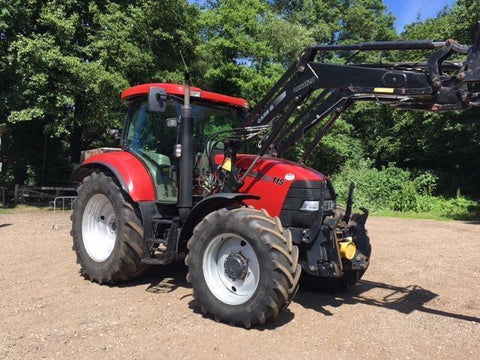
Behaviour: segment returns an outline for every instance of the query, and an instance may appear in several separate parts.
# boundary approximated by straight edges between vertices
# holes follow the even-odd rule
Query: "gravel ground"
[[[191,288],[186,284],[184,267],[180,265],[155,267],[139,280],[119,286],[101,286],[85,280],[80,276],[71,247],[67,214],[62,214],[57,231],[52,230],[53,214],[47,211],[23,211],[0,213],[0,359],[179,359],[208,359],[217,358],[244,359],[363,358],[402,359],[478,359],[480,351],[480,271],[478,267],[478,250],[480,242],[480,224],[403,219],[371,218],[368,223],[373,249],[372,263],[363,280],[346,293],[337,295],[321,294],[300,290],[290,307],[272,323],[248,330],[228,326],[203,317],[194,307]]]

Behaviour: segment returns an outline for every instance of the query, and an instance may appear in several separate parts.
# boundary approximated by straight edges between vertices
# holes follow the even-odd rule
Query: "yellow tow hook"
[[[354,257],[356,253],[356,246],[354,242],[353,241],[352,237],[348,237],[341,241],[339,242],[340,248],[340,253],[342,257],[348,260],[352,260]]]

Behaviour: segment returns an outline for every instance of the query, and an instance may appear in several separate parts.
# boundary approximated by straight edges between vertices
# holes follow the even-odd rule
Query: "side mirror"
[[[119,140],[121,136],[120,131],[117,129],[110,129],[109,131],[109,135],[115,139],[115,140]]]
[[[148,110],[151,112],[164,112],[166,111],[167,99],[167,93],[165,89],[163,88],[155,87],[151,87],[149,91],[148,102]]]
[[[173,128],[178,126],[178,122],[177,118],[167,118],[165,121],[167,129],[168,128]]]

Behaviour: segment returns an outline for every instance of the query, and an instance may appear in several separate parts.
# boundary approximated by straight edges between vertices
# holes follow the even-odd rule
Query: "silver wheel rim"
[[[208,244],[203,257],[203,271],[206,282],[209,289],[215,297],[224,303],[231,305],[237,305],[242,304],[249,300],[255,292],[258,286],[260,274],[259,262],[256,254],[250,243],[240,236],[232,233],[226,233],[216,237]],[[226,274],[225,266],[225,262],[228,256],[232,254],[236,254],[240,253],[242,258],[246,259],[248,266],[244,279],[233,279]]]
[[[110,200],[103,194],[94,194],[88,201],[83,214],[82,223],[82,238],[84,246],[90,258],[97,262],[103,262],[110,256],[113,251],[116,240],[117,221],[114,209]]]

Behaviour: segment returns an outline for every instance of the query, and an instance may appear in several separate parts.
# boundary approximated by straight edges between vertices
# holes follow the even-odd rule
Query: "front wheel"
[[[283,228],[278,218],[272,218],[266,212],[248,208],[240,208],[232,210],[222,209],[210,214],[196,226],[192,237],[188,243],[189,253],[185,261],[189,269],[187,279],[192,285],[195,297],[203,312],[212,315],[216,320],[247,327],[258,323],[262,324],[275,317],[288,306],[297,291],[301,270],[298,260],[298,248],[293,245],[290,232]]]

